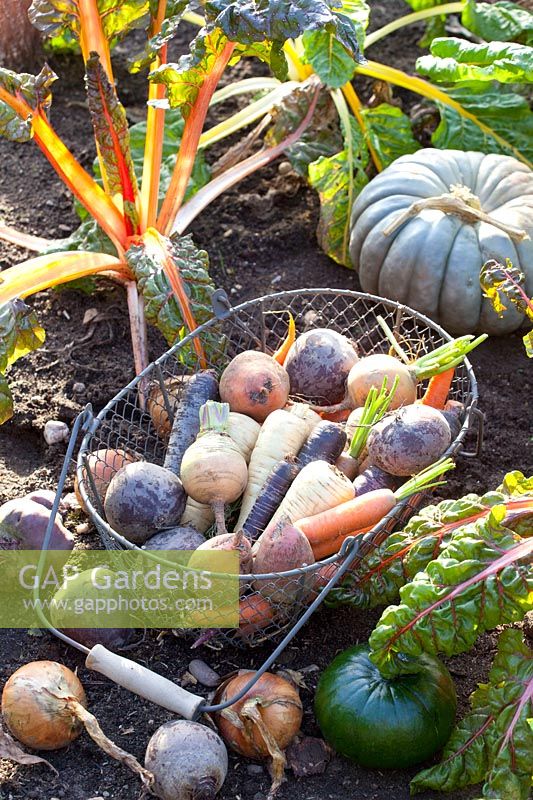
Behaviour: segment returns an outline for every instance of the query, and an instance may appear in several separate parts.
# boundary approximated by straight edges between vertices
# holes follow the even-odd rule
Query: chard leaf
[[[39,109],[46,113],[51,103],[50,85],[58,78],[46,64],[37,76],[24,73],[19,74],[0,67],[0,88],[15,100],[22,100],[29,110]],[[29,141],[32,137],[31,116],[25,119],[14,110],[8,102],[0,100],[0,134],[11,141],[24,142]]]
[[[416,658],[422,653],[454,655],[469,650],[479,635],[502,624],[519,620],[533,607],[533,569],[531,562],[533,539],[523,539],[501,524],[506,515],[505,504],[493,507],[488,517],[462,527],[454,533],[445,549],[407,584],[400,591],[401,604],[385,609],[370,639],[370,657],[385,677],[416,670]]]
[[[497,653],[490,672],[488,684],[480,684],[471,697],[471,710],[455,728],[444,750],[442,762],[420,772],[411,782],[411,793],[430,789],[449,792],[484,780],[483,798],[505,798],[509,800],[528,800],[531,781],[531,754],[533,750],[533,731],[527,721],[532,712],[533,682],[533,653],[526,645],[519,630],[507,629],[500,635]]]
[[[502,483],[498,490],[508,496],[513,497],[518,497],[521,495],[533,495],[533,477],[526,478],[521,471],[516,470],[506,474]]]
[[[68,32],[79,40],[80,34],[80,23],[79,0],[33,0],[28,12],[31,23],[46,36],[65,36]],[[108,41],[123,36],[134,28],[146,26],[148,20],[149,0],[95,0],[96,11],[100,18],[104,34]]]
[[[398,107],[382,102],[379,106],[372,108],[364,108],[361,112],[366,124],[369,138],[384,168],[388,166],[396,159],[402,155],[415,152],[419,149],[420,145],[413,136],[410,120]]]
[[[245,45],[267,40],[276,43],[279,47],[288,39],[296,39],[307,31],[323,30],[334,35],[343,47],[356,59],[359,53],[359,46],[357,29],[352,19],[345,13],[341,0],[206,0],[205,7],[206,16],[213,25],[222,29],[229,40],[238,42]],[[351,5],[358,5],[352,1]]]
[[[126,259],[137,280],[138,288],[144,297],[146,318],[161,331],[169,344],[173,344],[187,333],[183,314],[177,299],[172,290],[164,268],[162,253],[141,243],[130,247],[126,254]],[[182,237],[164,240],[169,253],[180,274],[197,324],[202,324],[212,317],[211,297],[214,290],[214,286],[208,273],[208,257],[206,252],[196,248],[190,235]],[[201,339],[207,353],[214,343],[209,340]]]
[[[524,45],[513,43],[496,42],[477,44],[455,37],[434,39],[430,48],[431,54],[419,58],[415,64],[418,72],[436,82],[455,83],[469,81],[497,81],[503,83],[533,82],[533,48]]]
[[[487,153],[500,153],[517,157],[517,152],[530,161],[533,161],[533,114],[526,99],[518,94],[487,86],[487,84],[476,82],[448,90],[449,96],[460,103],[464,108],[488,128],[484,131],[477,125],[459,114],[453,109],[437,101],[441,119],[439,124],[432,136],[432,146],[441,149],[453,149],[481,151]],[[491,131],[508,141],[508,147],[493,136]]]
[[[302,42],[304,49],[304,63],[310,64],[323,83],[332,88],[339,88],[352,79],[355,72],[356,62],[351,54],[336,37],[335,33],[324,29],[305,31],[302,38]],[[352,0],[342,3],[341,13],[346,15],[354,24],[359,49],[361,53],[364,45],[364,33],[368,24],[369,10],[368,4],[362,0]]]
[[[323,156],[332,156],[343,148],[343,137],[341,132],[337,110],[329,92],[321,92],[318,99],[316,109],[311,123],[297,142],[285,151],[294,169],[303,177],[307,178],[309,165]],[[273,112],[273,123],[264,138],[268,146],[273,146],[284,140],[292,131],[296,130],[307,113],[314,94],[314,87],[308,84],[302,84],[285,97]]]
[[[492,4],[485,2],[475,2],[475,0],[467,0],[466,4],[462,13],[462,24],[469,30],[486,41],[515,41],[524,44],[533,44],[533,13],[515,3],[504,0]]]
[[[448,0],[405,0],[411,7],[415,11],[423,10],[435,7],[444,4]]]
[[[135,204],[137,195],[137,182],[130,151],[128,125],[125,111],[117,96],[115,87],[109,80],[97,54],[93,52],[86,62],[86,80],[88,105],[96,139],[104,166],[110,194],[119,194],[123,197],[124,213],[130,224],[130,233],[136,232],[138,221]]]
[[[162,48],[166,44],[175,36],[182,19],[182,15],[188,4],[188,0],[180,0],[171,4],[167,4],[166,13],[166,18],[163,20],[160,31],[155,35],[151,35],[144,48],[143,52],[130,61],[130,71],[135,74],[142,69],[149,66]],[[152,25],[156,15],[158,3],[154,3],[155,7],[152,12]]]
[[[344,129],[344,149],[331,157],[322,157],[309,165],[309,184],[318,191],[320,200],[320,216],[317,231],[318,240],[325,253],[336,261],[346,266],[351,266],[348,250],[351,207],[355,198],[368,181],[365,171],[369,160],[368,152],[361,131],[354,118],[350,116],[350,125],[349,130]]]
[[[43,344],[45,337],[44,331],[37,321],[35,314],[20,298],[0,306],[0,425],[11,417],[13,412],[12,397],[5,376],[6,370],[20,358],[39,347]]]
[[[483,266],[480,273],[480,284],[485,296],[490,300],[495,311],[501,316],[506,309],[505,300],[510,302],[529,319],[533,321],[533,303],[526,295],[524,289],[526,279],[525,274],[507,259],[505,266],[493,259],[486,262]]]

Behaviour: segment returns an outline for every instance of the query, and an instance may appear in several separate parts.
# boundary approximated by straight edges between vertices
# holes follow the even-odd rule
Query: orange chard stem
[[[125,245],[127,237],[125,221],[123,216],[106,193],[81,166],[62,141],[57,135],[44,115],[39,111],[32,117],[32,125],[35,141],[61,178],[80,202],[95,219],[111,240],[120,254]]]
[[[84,61],[86,62],[91,52],[96,52],[99,56],[108,78],[111,83],[113,83],[113,76],[109,46],[104,33],[101,19],[96,0],[77,0],[80,24],[80,45]]]
[[[149,101],[165,99],[166,87],[162,84],[150,82],[149,87],[147,118],[147,130],[146,134],[141,185],[140,220],[140,228],[142,233],[149,227],[155,227],[157,216],[159,189],[165,119],[165,109],[152,107]],[[157,35],[161,30],[162,24],[165,18],[167,4],[166,0],[160,0],[157,16],[152,27],[151,36]],[[167,62],[167,47],[165,43],[160,50],[158,55],[151,64],[150,72]]]
[[[155,228],[150,228],[143,234],[143,240],[146,246],[153,247],[158,250],[162,257],[163,268],[171,286],[173,292],[179,304],[184,320],[189,332],[193,332],[198,326],[191,308],[189,300],[180,272],[171,255],[164,237]],[[207,368],[207,363],[205,353],[199,339],[195,338],[193,341],[193,346],[199,359],[200,367],[203,369]]]
[[[279,364],[283,365],[290,349],[296,338],[296,328],[294,319],[291,313],[289,311],[289,320],[287,336],[279,348],[274,352],[273,357]]]
[[[157,222],[157,228],[165,235],[171,234],[175,219],[183,200],[193,168],[197,150],[211,98],[236,46],[235,42],[227,42],[223,50],[218,57],[211,71],[206,76],[202,85],[199,90],[198,95],[186,120],[178,155],[170,184],[165,197]]]

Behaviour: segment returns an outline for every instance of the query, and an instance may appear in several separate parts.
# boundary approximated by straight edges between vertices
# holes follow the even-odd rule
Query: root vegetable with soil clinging
[[[223,402],[228,402],[232,411],[247,415],[259,422],[263,422],[274,410],[283,408],[286,404],[289,396],[289,378],[283,366],[270,356],[262,352],[249,350],[241,353],[233,358],[222,374],[220,381],[220,397]]]

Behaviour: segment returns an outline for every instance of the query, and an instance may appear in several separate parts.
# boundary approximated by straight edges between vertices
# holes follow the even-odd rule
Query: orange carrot
[[[323,542],[313,547],[313,553],[316,561],[327,558],[332,555],[338,552],[345,540],[351,537],[362,535],[370,531],[376,523],[357,530],[351,531],[345,534],[336,536]]]
[[[335,553],[345,537],[363,529],[369,529],[380,521],[397,504],[397,499],[393,492],[387,489],[379,489],[367,493],[315,515],[297,520],[295,524],[307,537],[312,547],[316,559]]]
[[[268,600],[256,592],[256,593],[241,598],[239,605],[239,626],[241,635],[247,637],[252,635],[256,632],[265,628],[274,620],[274,610]]]
[[[329,421],[336,422],[345,422],[348,418],[353,410],[354,409],[348,408],[339,410],[332,412],[320,412],[319,407],[315,407],[322,419]]]
[[[283,365],[290,349],[296,338],[296,328],[294,319],[291,313],[289,312],[289,320],[287,336],[281,345],[275,352],[272,357],[280,364]]]
[[[440,374],[433,376],[430,380],[428,386],[424,395],[418,402],[423,405],[430,406],[439,410],[443,410],[446,403],[455,372],[454,367]]]

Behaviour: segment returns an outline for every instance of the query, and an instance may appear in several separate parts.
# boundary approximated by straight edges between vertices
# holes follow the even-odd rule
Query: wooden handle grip
[[[169,680],[131,660],[111,652],[98,643],[91,650],[86,659],[86,665],[89,669],[97,671],[109,678],[119,685],[144,698],[160,706],[176,713],[185,719],[194,720],[199,716],[199,707],[203,702],[203,698],[189,692]]]

